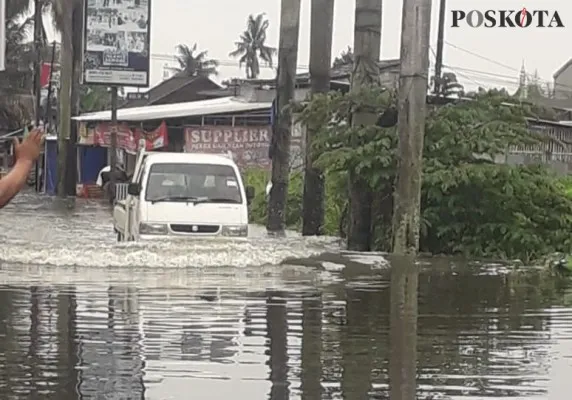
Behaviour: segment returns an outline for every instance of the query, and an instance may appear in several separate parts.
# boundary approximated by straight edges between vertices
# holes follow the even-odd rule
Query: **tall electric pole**
[[[301,0],[281,0],[281,9],[280,32],[278,59],[278,79],[276,91],[277,119],[272,136],[270,154],[272,161],[272,184],[268,204],[268,217],[266,229],[270,233],[283,234],[285,230],[285,217],[290,168],[290,153],[292,122],[292,114],[289,106],[291,101],[295,99],[295,89],[298,49]]]
[[[440,0],[439,16],[438,25],[438,34],[436,54],[435,72],[434,81],[434,94],[438,95],[441,90],[441,84],[443,61],[444,37],[445,26],[446,6],[446,0]]]
[[[431,7],[432,0],[403,0],[403,7],[401,42],[401,66],[399,82],[398,121],[398,165],[394,199],[393,230],[393,252],[398,255],[416,254],[419,246],[420,212],[420,202],[422,178],[422,156],[424,139],[429,66]]]
[[[312,0],[311,5],[310,59],[309,64],[311,87],[312,95],[330,92],[330,78],[334,7],[334,0]],[[303,223],[302,232],[303,236],[319,235],[323,234],[325,199],[325,189],[323,172],[313,164],[317,156],[311,150],[312,141],[315,134],[314,127],[307,127],[305,141],[305,166],[303,200]]]
[[[34,48],[35,52],[34,65],[34,86],[35,106],[36,110],[35,117],[35,124],[37,127],[42,119],[41,110],[41,87],[42,51],[43,47],[42,38],[42,4],[41,0],[34,0]]]
[[[57,168],[57,196],[60,198],[66,198],[66,191],[67,164],[68,142],[70,137],[71,119],[71,88],[73,77],[73,12],[66,10],[68,12],[62,12],[62,17],[60,30],[61,36],[60,63],[60,88],[58,100],[59,108],[59,125],[57,143],[58,141]]]
[[[72,20],[72,30],[73,34],[72,43],[72,79],[70,95],[70,116],[78,116],[80,112],[80,93],[82,69],[83,47],[84,13],[85,0],[75,0],[73,3]],[[66,195],[69,197],[75,197],[78,172],[77,169],[77,154],[78,124],[75,120],[70,122],[70,135],[67,148],[66,173]]]

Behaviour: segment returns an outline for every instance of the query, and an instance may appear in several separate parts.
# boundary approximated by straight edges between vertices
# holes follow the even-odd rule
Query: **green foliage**
[[[267,218],[267,203],[266,188],[267,184],[270,180],[270,176],[269,172],[263,169],[249,169],[242,175],[246,186],[252,186],[255,190],[255,196],[250,206],[250,222],[265,225]],[[300,172],[296,172],[291,175],[287,199],[285,223],[288,228],[297,229],[301,226],[302,212],[303,177]]]
[[[336,173],[326,177],[326,200],[324,230],[325,234],[330,235],[338,235],[340,219],[347,201],[346,191],[347,183],[345,175]],[[249,169],[242,175],[246,186],[253,186],[255,190],[255,196],[249,208],[249,214],[250,222],[265,225],[267,217],[267,209],[266,186],[270,178],[269,172],[263,169]],[[291,229],[300,229],[302,221],[303,172],[295,172],[291,174],[288,195],[286,210],[286,225]]]
[[[422,192],[422,251],[484,257],[520,258],[527,261],[538,258],[555,251],[569,252],[572,248],[569,231],[572,221],[572,201],[561,181],[540,166],[511,166],[495,164],[496,159],[502,160],[509,146],[539,144],[543,138],[527,129],[526,119],[531,110],[521,105],[507,105],[507,94],[502,91],[481,91],[472,95],[472,99],[429,110],[426,125],[426,137],[424,145],[424,182]],[[384,129],[377,126],[353,127],[350,116],[360,113],[372,114],[376,118],[395,103],[395,93],[378,88],[369,88],[362,91],[348,94],[332,93],[317,95],[298,110],[300,121],[318,132],[310,150],[317,155],[317,164],[325,170],[328,182],[345,182],[346,171],[353,171],[366,178],[378,201],[374,202],[375,242],[378,249],[389,250],[393,184],[395,180],[397,136],[395,128]],[[337,205],[328,209],[342,210],[346,203],[343,188],[335,199],[331,198],[331,191],[327,193],[327,204]]]
[[[459,253],[480,257],[520,258],[524,261],[537,260],[553,252],[567,252],[571,250],[572,201],[557,178],[540,166],[512,166],[488,164],[467,164],[449,169],[442,169],[426,176],[423,197],[423,214],[425,229],[421,247],[434,253]]]

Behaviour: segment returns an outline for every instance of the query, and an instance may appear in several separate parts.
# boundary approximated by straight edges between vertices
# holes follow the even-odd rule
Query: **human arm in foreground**
[[[28,175],[35,161],[39,157],[43,141],[43,134],[41,130],[34,130],[20,143],[19,139],[14,139],[14,149],[16,160],[14,166],[6,176],[0,180],[0,208],[6,206],[21,189],[25,186]]]

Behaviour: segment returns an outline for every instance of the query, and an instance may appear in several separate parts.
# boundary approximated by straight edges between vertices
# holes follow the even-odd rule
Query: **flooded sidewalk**
[[[95,203],[79,204],[76,210],[59,210],[49,201],[25,194],[0,214],[3,245],[0,251],[0,394],[7,399],[226,399],[396,399],[417,397],[421,399],[567,399],[572,368],[572,288],[570,281],[534,268],[517,271],[496,265],[464,264],[444,259],[429,260],[412,269],[392,269],[383,256],[341,252],[336,239],[302,238],[294,234],[285,239],[268,239],[260,228],[250,240],[243,242],[195,242],[183,246],[166,243],[117,245],[106,206]]]

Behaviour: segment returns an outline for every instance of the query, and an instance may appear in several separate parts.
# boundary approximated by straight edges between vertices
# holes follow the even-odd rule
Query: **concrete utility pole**
[[[39,0],[34,0],[34,48],[35,52],[34,67],[34,87],[35,109],[35,126],[39,126],[42,119],[41,94],[41,87],[42,52],[44,45],[42,38],[42,2]],[[38,190],[39,178],[39,160],[36,160],[34,168],[35,189]]]
[[[281,5],[280,37],[279,42],[278,65],[278,82],[276,90],[277,118],[276,126],[272,136],[270,154],[272,161],[272,187],[269,198],[268,209],[267,231],[271,233],[283,234],[285,229],[285,216],[290,167],[290,152],[292,121],[292,116],[289,105],[294,98],[296,76],[301,0],[282,0]]]
[[[440,4],[438,26],[438,34],[436,54],[435,74],[434,79],[434,92],[437,96],[441,91],[441,84],[443,61],[444,37],[445,26],[446,8],[446,0],[440,0]]]
[[[380,58],[382,15],[382,0],[356,0],[355,13],[354,40],[354,64],[350,91],[357,92],[373,85],[379,85],[380,80],[378,63]],[[371,251],[372,194],[369,182],[354,171],[349,171],[350,221],[348,236],[348,249],[356,251]],[[355,127],[375,125],[379,116],[375,114],[360,112],[352,115],[352,125]],[[360,146],[359,138],[354,138],[354,147]]]
[[[118,90],[118,86],[112,86],[111,89],[111,133],[110,137],[111,141],[110,146],[110,168],[111,166],[110,181],[111,195],[114,200],[115,198],[117,179],[117,160],[117,128]]]
[[[72,41],[73,54],[72,59],[72,79],[70,99],[70,114],[77,117],[80,113],[80,95],[82,72],[83,44],[84,14],[85,0],[75,0],[73,4],[72,25],[73,38]],[[77,121],[70,122],[70,137],[68,143],[66,170],[66,194],[70,197],[75,197],[78,172],[77,169],[77,150],[78,130]]]
[[[309,65],[312,95],[330,92],[330,79],[334,5],[334,0],[312,0],[311,7],[310,59]],[[309,151],[315,132],[307,128],[306,132],[304,189],[303,196],[303,224],[302,233],[306,236],[323,234],[325,191],[323,171],[313,166],[316,156]]]
[[[403,5],[401,51],[401,67],[399,83],[398,124],[399,135],[397,179],[394,198],[393,233],[393,252],[398,255],[412,254],[417,253],[419,247],[420,211],[420,196],[422,180],[422,156],[424,139],[426,108],[426,100],[428,85],[431,8],[432,0],[404,0]]]
[[[60,62],[60,69],[61,73],[60,77],[59,110],[58,147],[57,164],[57,196],[60,198],[66,198],[66,166],[68,141],[70,137],[71,119],[71,90],[73,75],[73,45],[72,36],[73,12],[62,12],[61,17],[61,39]],[[70,0],[69,5],[74,4]]]
[[[43,47],[42,38],[42,9],[40,0],[34,0],[34,47],[35,53],[34,66],[34,86],[35,106],[36,110],[35,117],[35,124],[36,126],[40,125],[41,117],[41,74],[42,52]]]

